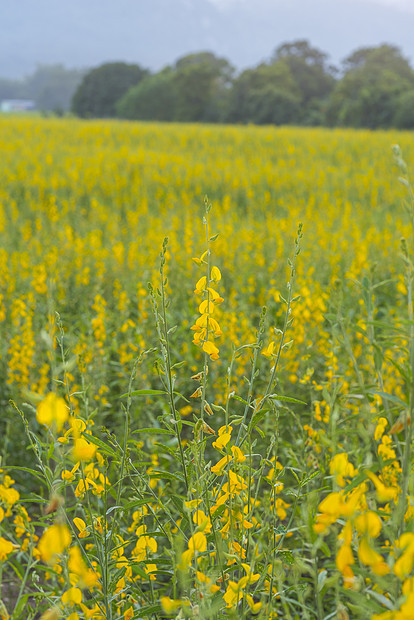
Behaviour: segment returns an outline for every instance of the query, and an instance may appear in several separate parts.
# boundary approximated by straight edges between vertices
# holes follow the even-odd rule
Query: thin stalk
[[[153,289],[151,285],[149,285],[157,332],[160,343],[160,347],[163,364],[164,375],[166,382],[166,387],[168,394],[169,406],[174,424],[175,435],[178,443],[185,484],[187,492],[189,487],[188,478],[180,432],[181,427],[180,424],[181,420],[177,416],[174,399],[174,393],[173,380],[171,372],[171,359],[169,343],[166,310],[166,300],[164,270],[166,248],[169,239],[165,237],[161,254],[160,276],[161,274],[161,290],[160,288],[162,306],[161,317],[163,328],[161,328],[157,305]]]
[[[206,277],[207,289],[207,312],[208,316],[207,321],[205,341],[208,341],[209,331],[210,302],[210,294],[208,289],[210,282],[210,259],[209,236],[207,211],[202,221],[205,223],[207,255],[207,273]],[[208,369],[208,356],[206,352],[204,352],[203,382],[200,409],[200,419],[204,421],[204,408],[206,400],[207,375]],[[203,437],[203,430],[201,425],[201,441]],[[200,453],[200,467],[201,465],[201,451]]]
[[[398,504],[399,510],[399,519],[398,530],[399,536],[402,532],[404,527],[404,520],[408,499],[408,491],[412,466],[412,446],[414,419],[414,387],[413,383],[414,375],[414,327],[413,304],[413,270],[409,264],[407,276],[407,290],[408,312],[410,328],[409,331],[409,356],[411,384],[409,390],[409,408],[408,415],[405,419],[405,426],[404,430],[405,438],[405,442],[403,454],[402,473],[402,480],[401,493]]]
[[[108,546],[108,535],[107,531],[108,527],[107,518],[107,497],[106,476],[104,476],[104,508],[105,512],[103,524],[104,524],[104,534],[103,538],[104,546],[104,561],[103,572],[104,576],[103,583],[103,591],[104,601],[106,613],[106,620],[112,620],[112,606],[110,605],[109,596],[108,586],[109,578],[109,554],[110,550]]]
[[[256,369],[260,346],[262,342],[264,331],[264,322],[267,310],[264,306],[262,309],[258,332],[254,350],[253,357],[251,373],[250,377],[248,394],[246,399],[247,403],[245,406],[242,423],[240,424],[235,446],[240,446],[240,440],[242,429],[246,424],[249,411],[251,407],[253,392],[254,380],[256,372]]]
[[[186,488],[188,491],[188,480],[183,448],[182,444],[179,423],[180,421],[177,417],[177,412],[175,407],[174,396],[173,381],[171,371],[171,358],[167,326],[166,305],[165,301],[166,297],[165,289],[164,270],[164,262],[161,260],[161,288],[162,310],[162,315],[164,327],[164,331],[166,355],[166,365],[165,370],[167,378],[167,384],[169,395],[170,406],[171,412],[175,422],[174,427],[176,431],[177,442],[178,441]]]
[[[16,601],[13,610],[11,614],[11,618],[13,618],[15,614],[21,599],[28,578],[31,570],[38,563],[36,561],[32,563],[33,555],[33,550],[35,545],[32,538],[29,551],[29,557],[26,568],[25,573],[21,582],[21,583]],[[0,600],[1,598],[1,581],[2,583],[1,575],[0,571]]]
[[[404,526],[404,521],[408,497],[408,491],[410,482],[412,462],[412,443],[414,427],[414,324],[413,297],[413,289],[414,269],[412,261],[412,252],[414,245],[414,192],[409,177],[406,165],[402,157],[400,148],[396,144],[393,148],[395,159],[403,174],[399,179],[406,188],[408,193],[408,202],[407,209],[410,217],[412,242],[411,247],[411,256],[406,240],[402,239],[402,247],[404,259],[406,266],[407,297],[409,328],[408,338],[409,342],[408,346],[409,354],[409,372],[410,382],[408,391],[409,401],[409,407],[405,421],[404,429],[405,441],[403,453],[401,494],[398,502],[397,509],[398,516],[397,520],[398,534],[402,533]]]
[[[283,326],[278,349],[271,375],[266,388],[264,396],[256,408],[255,412],[259,412],[264,407],[272,392],[275,382],[282,351],[284,347],[286,334],[288,328],[291,322],[291,307],[293,299],[293,286],[295,279],[296,271],[295,267],[297,258],[300,252],[300,241],[302,237],[302,224],[299,223],[297,237],[295,241],[295,249],[293,257],[289,263],[291,268],[290,279],[287,286],[288,288],[288,298],[286,301],[286,309]],[[247,434],[245,434],[242,440],[239,441],[239,446],[243,445],[244,441],[246,440]]]

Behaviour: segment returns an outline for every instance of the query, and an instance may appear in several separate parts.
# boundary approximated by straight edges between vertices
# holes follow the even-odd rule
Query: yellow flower
[[[330,464],[330,473],[336,477],[336,481],[339,486],[344,487],[346,483],[343,477],[354,477],[357,472],[352,464],[348,460],[348,455],[345,453],[341,453],[336,455],[331,459]]]
[[[358,556],[362,564],[370,566],[373,571],[376,575],[382,576],[388,574],[390,570],[389,566],[385,563],[381,555],[374,550],[369,544],[368,540],[365,536],[361,538],[358,551]]]
[[[210,357],[212,361],[219,359],[219,350],[212,342],[208,341],[207,341],[205,342],[204,342],[202,347],[204,352],[206,352]]]
[[[226,464],[232,460],[232,456],[225,455],[220,461],[211,467],[211,471],[217,475],[218,475],[222,474]]]
[[[192,259],[197,265],[201,265],[201,264],[206,261],[204,260],[206,255],[207,255],[208,251],[207,249],[201,256],[200,258],[192,258]]]
[[[215,306],[213,302],[206,299],[199,305],[199,311],[201,315],[210,315],[214,313]]]
[[[396,501],[398,497],[399,493],[399,489],[392,487],[387,487],[376,475],[369,471],[366,472],[368,478],[371,480],[376,488],[377,494],[377,498],[380,503],[386,503],[392,500]]]
[[[204,532],[207,534],[211,533],[212,526],[209,516],[208,518],[202,510],[196,510],[196,511],[193,516],[193,522],[197,525],[200,530],[200,531]]]
[[[385,429],[388,424],[388,422],[386,418],[382,417],[380,417],[377,423],[375,430],[374,437],[377,442],[380,439],[384,433]]]
[[[177,610],[182,606],[189,606],[189,601],[180,599],[171,599],[168,595],[160,598],[161,604],[165,613],[170,614]]]
[[[85,538],[89,536],[89,533],[86,527],[86,523],[80,518],[76,517],[73,520],[73,522],[76,527],[79,531],[78,537],[81,538]]]
[[[252,596],[248,594],[245,594],[245,597],[252,613],[257,614],[260,610],[262,606],[261,602],[254,603],[254,600]]]
[[[134,611],[132,606],[130,606],[126,611],[125,609],[124,616],[124,620],[130,620],[132,619],[134,615]]]
[[[187,509],[191,509],[196,508],[202,503],[202,499],[196,499],[192,500],[186,501],[184,503]]]
[[[239,447],[235,446],[232,446],[231,449],[233,456],[236,462],[244,462],[246,459],[246,457],[242,452]]]
[[[41,556],[42,560],[48,563],[54,564],[55,556],[61,554],[70,545],[72,537],[69,530],[66,525],[56,523],[49,527],[43,534],[37,546]]]
[[[258,581],[260,577],[259,573],[254,574],[251,570],[250,565],[246,563],[242,563],[242,566],[244,569],[248,578],[248,583],[254,583]]]
[[[73,457],[75,461],[89,461],[93,459],[96,453],[97,449],[96,445],[87,441],[83,436],[79,438],[74,440],[73,453]]]
[[[82,591],[78,588],[73,586],[62,595],[61,599],[63,604],[69,604],[71,605],[76,604],[80,604],[82,601]]]
[[[273,340],[268,346],[268,347],[261,352],[265,357],[270,358],[274,355],[275,342]]]
[[[191,394],[190,398],[198,398],[202,396],[203,390],[201,386],[200,386]]]
[[[343,574],[345,567],[349,566],[354,564],[354,559],[353,554],[351,548],[349,544],[343,544],[339,549],[336,555],[336,560],[335,560],[338,570]]]
[[[196,284],[196,288],[194,292],[194,293],[199,294],[201,294],[205,291],[207,283],[207,279],[206,276],[204,276],[200,278]]]
[[[155,539],[146,535],[141,535],[138,539],[133,551],[134,556],[136,557],[138,561],[144,561],[147,557],[147,551],[152,553],[156,553],[157,549],[157,543]]]
[[[247,489],[247,485],[241,477],[231,470],[229,470],[230,490],[231,493],[242,491],[242,490]]]
[[[78,469],[80,466],[80,462],[77,462],[71,470],[72,471],[64,470],[63,470],[61,474],[61,478],[66,481],[71,482],[75,479],[75,473]]]
[[[226,606],[229,608],[233,607],[237,603],[238,603],[242,596],[240,582],[236,582],[229,580],[226,592],[223,597],[224,601],[226,602]]]
[[[218,436],[217,440],[212,443],[213,447],[217,449],[218,450],[222,450],[227,444],[230,441],[232,428],[231,426],[222,426],[218,431]]]
[[[375,512],[371,511],[367,511],[357,516],[354,521],[355,528],[362,534],[367,534],[374,538],[378,537],[378,536],[381,531],[382,527],[382,523],[380,518]]]
[[[59,608],[58,607],[54,607],[50,609],[43,613],[39,620],[58,620],[61,616],[61,612]]]
[[[223,302],[224,300],[213,288],[209,287],[207,287],[207,291],[208,291],[213,302],[213,303],[217,305]]]
[[[221,279],[221,273],[217,266],[213,266],[211,269],[211,280],[212,280],[216,283],[218,283]]]
[[[6,560],[8,555],[12,553],[14,549],[14,545],[9,541],[7,540],[2,537],[0,537],[0,561],[4,561]]]
[[[394,564],[394,573],[401,579],[406,578],[412,571],[414,564],[414,534],[410,532],[403,533],[396,542],[396,548],[403,549],[403,553]]]
[[[202,552],[206,551],[207,547],[207,540],[205,534],[202,532],[197,532],[189,539],[188,544],[188,549],[192,551],[193,553],[198,552]]]
[[[69,551],[68,568],[70,575],[71,583],[75,583],[80,587],[84,587],[91,588],[95,586],[98,581],[98,575],[92,568],[88,568],[83,560],[81,552],[78,546],[73,546]]]
[[[207,402],[205,402],[204,406],[204,410],[209,416],[213,416],[214,414],[214,413],[209,403]]]
[[[62,428],[64,423],[68,420],[69,414],[69,410],[63,398],[59,397],[54,393],[49,393],[39,404],[37,407],[37,413],[36,417],[38,422],[51,428],[51,427],[55,426],[58,432]]]

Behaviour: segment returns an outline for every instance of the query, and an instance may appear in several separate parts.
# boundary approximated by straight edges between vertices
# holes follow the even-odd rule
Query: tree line
[[[185,122],[202,122],[344,126],[374,128],[396,127],[403,129],[414,128],[414,71],[397,46],[386,44],[358,49],[345,59],[339,69],[329,63],[327,54],[314,47],[305,39],[282,44],[277,48],[269,60],[238,74],[228,61],[207,51],[184,56],[173,65],[153,74],[137,65],[121,63],[108,63],[94,69],[85,75],[74,96],[72,103],[73,112],[82,117],[116,117],[125,119]]]
[[[34,72],[21,80],[16,80],[4,78],[0,78],[0,101],[10,99],[29,99],[34,101],[37,110],[58,114],[62,114],[70,111],[73,96],[81,82],[87,71],[79,69],[69,69],[60,64],[38,66]]]
[[[85,118],[118,118],[134,120],[190,122],[276,124],[343,126],[374,128],[414,129],[414,70],[399,48],[389,44],[358,49],[347,57],[339,68],[330,64],[328,55],[310,44],[306,39],[281,44],[267,61],[239,72],[225,59],[210,52],[203,52],[186,55],[155,74],[138,65],[120,62],[106,63],[90,70],[65,69],[62,65],[41,66],[22,82],[0,79],[0,99],[27,97],[34,99],[37,109],[58,112],[71,111],[78,116]]]

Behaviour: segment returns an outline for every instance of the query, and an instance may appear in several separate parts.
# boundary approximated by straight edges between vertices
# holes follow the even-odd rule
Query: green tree
[[[168,68],[154,75],[149,76],[145,78],[137,85],[129,89],[125,95],[117,102],[116,107],[117,115],[122,118],[133,120],[146,120],[171,121],[175,119],[178,97],[177,85],[175,79],[175,72]]]
[[[328,123],[355,127],[382,128],[391,127],[395,121],[397,107],[403,105],[404,93],[411,90],[414,86],[414,73],[408,61],[402,56],[400,51],[397,47],[389,45],[382,45],[374,48],[362,48],[352,53],[343,63],[345,72],[332,93],[328,109],[327,117]]]
[[[183,57],[176,62],[174,79],[178,95],[176,105],[175,120],[193,122],[202,121],[213,122],[223,120],[225,116],[228,96],[231,86],[234,69],[226,59],[217,57],[209,52],[194,53]]]
[[[137,85],[142,79],[148,75],[148,71],[135,64],[128,64],[121,62],[115,62],[113,63],[107,63],[89,71],[84,77],[81,83],[75,93],[72,100],[72,109],[74,113],[81,117],[87,118],[90,117],[112,117],[116,116],[116,104],[131,87]]]
[[[27,97],[34,100],[37,109],[49,111],[66,111],[70,109],[72,97],[82,80],[85,71],[74,69],[68,69],[60,64],[55,65],[42,65],[38,66],[34,73],[27,77],[24,81],[23,85],[24,91]]]
[[[237,123],[278,124],[287,124],[295,121],[299,115],[300,96],[294,81],[287,66],[282,63],[276,63],[268,64],[264,63],[255,68],[243,71],[234,82],[229,99],[228,121]]]
[[[0,78],[0,101],[4,99],[18,99],[26,97],[26,93],[23,82],[4,78]]]
[[[335,79],[336,69],[328,63],[328,55],[316,48],[312,47],[307,40],[299,40],[283,44],[275,50],[271,61],[277,64],[284,63],[288,68],[301,100],[300,105],[301,114],[296,120],[306,124],[320,124],[323,120],[323,111],[324,105],[335,85]]]
[[[395,110],[392,125],[400,129],[414,129],[414,87],[400,94],[400,95],[396,100]]]

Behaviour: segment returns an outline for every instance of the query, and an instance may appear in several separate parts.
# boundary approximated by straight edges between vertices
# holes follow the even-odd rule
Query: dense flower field
[[[411,134],[312,129],[166,125],[0,117],[0,455],[0,618],[7,619],[245,618],[402,620],[411,618],[414,601],[414,493],[412,471],[412,422],[414,403],[413,241],[414,197],[399,148],[410,165],[414,160]]]

